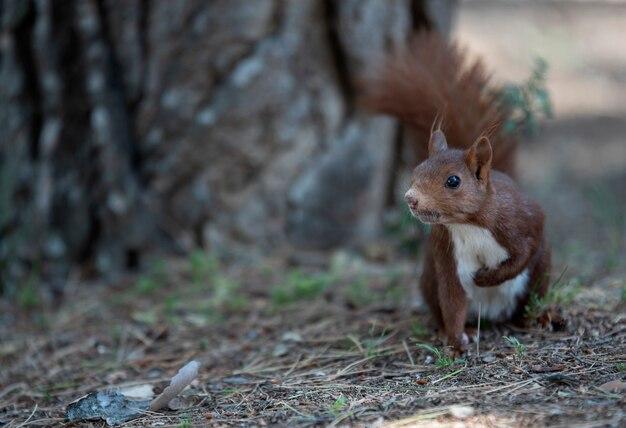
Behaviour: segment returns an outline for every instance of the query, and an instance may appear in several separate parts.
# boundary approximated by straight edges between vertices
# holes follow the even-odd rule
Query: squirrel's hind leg
[[[432,251],[430,243],[427,241],[423,267],[423,271],[420,280],[420,289],[423,298],[429,309],[432,316],[433,320],[437,327],[442,327],[443,325],[441,310],[439,303],[437,277],[436,277],[434,260],[432,256]]]

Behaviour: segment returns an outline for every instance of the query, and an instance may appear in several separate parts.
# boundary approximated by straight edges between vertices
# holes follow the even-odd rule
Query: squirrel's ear
[[[445,135],[441,129],[438,129],[431,133],[431,134],[428,146],[429,155],[431,156],[439,152],[446,150],[448,147]]]
[[[466,164],[478,180],[484,181],[488,180],[491,167],[492,153],[492,148],[489,139],[485,136],[481,136],[470,148],[466,150],[465,155]]]

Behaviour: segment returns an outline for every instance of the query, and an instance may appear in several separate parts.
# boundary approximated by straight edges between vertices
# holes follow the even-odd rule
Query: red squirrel
[[[550,251],[544,235],[544,215],[540,206],[523,193],[512,180],[516,140],[487,125],[505,121],[507,112],[500,102],[496,91],[489,87],[489,80],[480,61],[469,64],[464,52],[435,34],[426,33],[418,36],[406,50],[391,57],[367,87],[365,103],[376,111],[396,116],[406,123],[414,136],[418,152],[424,160],[413,170],[411,186],[404,196],[413,216],[432,227],[425,246],[424,266],[420,281],[422,294],[436,322],[442,327],[449,344],[458,352],[465,351],[469,341],[464,329],[469,318],[477,319],[480,305],[481,318],[497,322],[507,321],[522,322],[531,291],[542,297],[549,287]],[[436,119],[433,127],[432,120],[441,112],[446,121]]]

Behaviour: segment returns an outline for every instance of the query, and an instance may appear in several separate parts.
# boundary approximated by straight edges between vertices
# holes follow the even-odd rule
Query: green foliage
[[[223,273],[219,259],[216,254],[209,253],[200,250],[192,253],[189,257],[189,271],[192,283],[197,290],[204,290],[207,285],[212,291],[212,296],[205,308],[208,312],[237,311],[245,309],[248,305],[248,300],[240,291],[241,285]]]
[[[40,278],[37,270],[34,270],[29,276],[22,286],[17,289],[16,300],[19,307],[23,310],[31,310],[35,309],[41,305],[41,302],[38,285]]]
[[[546,88],[546,78],[548,67],[547,61],[538,57],[535,61],[534,68],[529,79],[521,84],[510,84],[505,86],[500,93],[500,98],[503,105],[508,109],[509,113],[507,120],[503,125],[503,132],[510,134],[519,132],[528,135],[534,135],[537,131],[540,120],[544,118],[551,118],[553,114],[552,105],[549,94]]]
[[[145,324],[151,326],[156,325],[159,319],[156,308],[151,308],[144,311],[136,311],[132,313],[132,319],[137,322]],[[167,306],[166,309],[167,312]]]
[[[230,386],[225,388],[224,388],[221,393],[223,397],[230,397],[236,394],[240,393],[240,389],[235,387]]]
[[[324,292],[331,284],[333,277],[329,274],[308,274],[297,270],[292,272],[284,282],[271,288],[271,300],[276,305],[282,305],[292,303],[297,301],[316,298]]]
[[[149,268],[147,273],[139,277],[134,285],[133,289],[137,294],[148,295],[152,294],[163,288],[167,285],[167,269],[165,261],[161,260],[157,260],[152,263]]]
[[[174,294],[170,294],[164,298],[164,312],[166,316],[170,322],[176,321],[176,316],[178,311],[181,307],[182,303],[180,297]]]
[[[189,259],[189,267],[192,283],[196,286],[201,286],[207,283],[209,279],[218,273],[220,269],[219,260],[216,255],[208,253],[199,249],[190,254]]]
[[[451,357],[446,355],[444,352],[433,346],[428,344],[416,344],[417,348],[423,349],[431,353],[435,356],[435,366],[438,368],[447,368],[452,366],[456,364],[464,364],[465,360],[460,358],[454,359]]]
[[[578,278],[574,278],[567,282],[562,281],[565,269],[553,284],[552,283],[547,292],[543,297],[539,297],[535,291],[531,291],[528,303],[525,308],[525,315],[529,320],[533,320],[540,316],[550,305],[567,305],[571,303],[582,290],[582,286]]]
[[[199,347],[201,351],[207,351],[209,348],[209,341],[206,337],[202,337],[199,341]]]
[[[213,288],[212,305],[216,310],[239,311],[245,309],[248,305],[248,300],[240,291],[241,287],[239,283],[223,275],[216,275],[213,279]]]
[[[166,265],[162,260],[152,264],[146,273],[138,278],[128,297],[134,297],[139,294],[146,297],[153,295],[161,303],[146,311],[138,311],[133,313],[133,319],[151,326],[164,318],[171,323],[177,323],[182,321],[182,316],[186,321],[202,325],[208,322],[218,322],[223,320],[226,313],[247,309],[249,303],[247,297],[242,293],[240,284],[223,273],[217,256],[200,251],[196,251],[189,256],[186,273],[189,280],[184,286],[173,289],[174,284],[180,284],[169,276]]]
[[[345,396],[341,395],[333,402],[334,403],[330,406],[329,411],[333,416],[338,417],[343,410],[348,406],[348,400]]]
[[[384,300],[390,302],[395,305],[398,305],[402,303],[406,297],[407,293],[407,287],[400,283],[393,281],[385,291],[384,296]]]
[[[368,337],[361,340],[357,337],[353,335],[349,335],[346,337],[351,344],[354,344],[364,357],[368,358],[381,356],[385,354],[385,348],[382,346],[390,337],[386,328],[378,331],[375,323],[372,323],[368,332]],[[354,350],[354,347],[350,347],[351,350]]]
[[[414,321],[411,325],[410,329],[413,336],[418,337],[424,337],[428,335],[429,333],[428,329],[422,324],[416,321]]]
[[[369,358],[372,357],[376,357],[382,355],[382,351],[380,347],[382,340],[380,339],[364,339],[363,344],[365,353],[365,357]]]
[[[149,276],[140,276],[135,284],[135,290],[140,294],[150,294],[156,291],[160,286],[154,279]]]
[[[403,280],[402,273],[393,270],[385,273],[384,278],[381,278],[381,282],[386,287],[370,287],[372,279],[365,274],[360,274],[354,279],[350,279],[346,286],[340,288],[345,300],[355,307],[365,307],[377,303],[391,304],[396,306],[402,303],[407,297],[407,287]],[[327,275],[327,277],[331,283],[333,279],[342,279],[341,273],[334,271]]]
[[[374,295],[372,291],[368,288],[366,278],[360,278],[350,283],[346,288],[345,287],[344,296],[346,300],[356,307],[362,307],[367,306],[373,303],[374,299]]]
[[[626,371],[626,363],[620,362],[615,365],[615,369],[619,372],[622,372]]]
[[[526,348],[516,337],[510,336],[504,336],[503,338],[507,344],[515,349],[516,355],[519,359],[520,358],[525,354]]]
[[[191,428],[192,426],[192,424],[189,418],[187,417],[182,417],[177,427],[180,428]]]

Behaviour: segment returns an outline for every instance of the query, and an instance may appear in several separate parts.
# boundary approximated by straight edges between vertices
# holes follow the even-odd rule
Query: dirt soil
[[[14,313],[5,304],[3,314],[17,329],[0,331],[0,422],[5,426],[86,426],[63,422],[65,405],[89,392],[101,389],[148,385],[162,391],[171,375],[192,358],[202,363],[201,373],[175,410],[146,415],[124,426],[325,425],[445,426],[461,421],[467,426],[623,426],[626,419],[623,383],[626,371],[626,317],[621,296],[623,284],[616,280],[597,287],[558,286],[562,313],[551,302],[542,321],[527,329],[482,325],[479,344],[474,342],[464,359],[451,360],[423,314],[414,313],[406,303],[413,269],[361,263],[344,255],[336,256],[340,276],[297,272],[282,280],[276,275],[286,267],[268,259],[265,269],[232,269],[208,274],[213,284],[195,283],[193,262],[168,262],[168,270],[112,290],[96,285],[72,289],[72,299],[59,310],[31,313],[29,318]],[[216,286],[227,279],[245,285],[239,289]],[[284,284],[267,293],[266,283]]]

